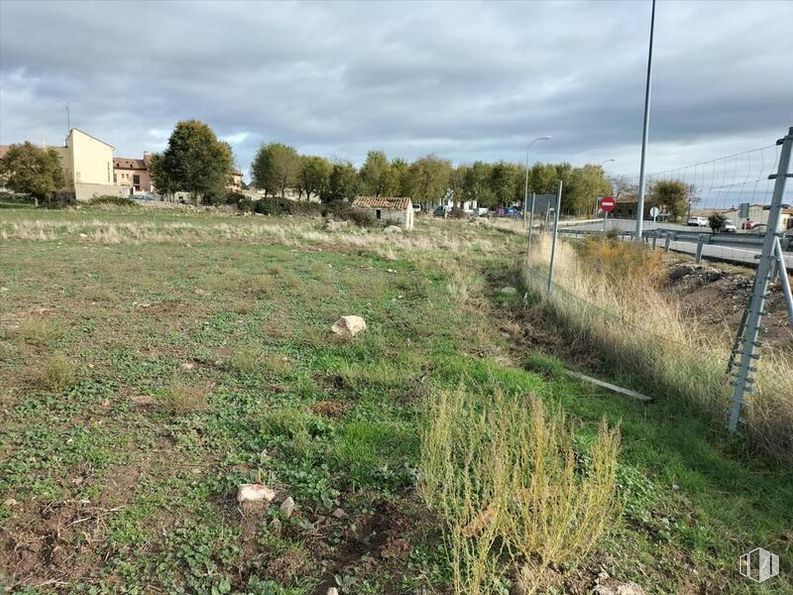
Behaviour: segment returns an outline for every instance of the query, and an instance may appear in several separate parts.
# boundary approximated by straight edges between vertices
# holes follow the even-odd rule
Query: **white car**
[[[709,225],[708,218],[700,216],[696,216],[688,219],[687,226],[707,227]]]
[[[727,219],[728,220],[725,220],[722,226],[721,231],[724,233],[735,233],[737,232],[737,228],[736,226],[731,220]]]

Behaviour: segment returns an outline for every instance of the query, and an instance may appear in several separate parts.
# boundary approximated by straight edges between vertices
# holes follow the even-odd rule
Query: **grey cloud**
[[[615,167],[629,175],[637,170],[650,2],[408,3],[103,3],[24,3],[5,0],[0,5],[0,143],[24,140],[59,142],[65,130],[64,104],[71,103],[74,124],[116,145],[118,154],[133,156],[163,146],[164,135],[178,119],[197,118],[207,121],[220,136],[241,135],[234,147],[239,165],[247,167],[259,143],[274,140],[295,144],[299,150],[361,161],[368,148],[382,148],[391,155],[412,158],[432,151],[458,162],[482,158],[522,161],[528,138],[551,133],[554,139],[538,148],[537,158],[579,161],[621,156]],[[658,9],[650,168],[661,169],[751,147],[753,143],[769,144],[793,122],[793,4],[782,2],[660,2]]]

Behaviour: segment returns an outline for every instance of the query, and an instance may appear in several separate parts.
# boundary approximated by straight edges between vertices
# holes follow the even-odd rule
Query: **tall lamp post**
[[[528,191],[529,169],[529,156],[532,145],[537,142],[543,140],[550,140],[552,136],[542,136],[534,139],[529,143],[527,147],[525,175],[524,202],[524,224],[528,223],[526,215],[528,208]],[[531,235],[531,229],[534,206],[532,204],[531,215],[528,221],[529,229],[529,238]]]
[[[652,0],[648,57],[645,92],[644,113],[642,142],[639,185],[637,207],[637,218],[635,232],[635,241],[642,242],[644,209],[645,197],[645,175],[646,155],[648,139],[650,112],[651,83],[652,79],[652,61],[656,0]]]
[[[599,163],[598,167],[602,168],[604,164],[617,161],[613,158],[611,158],[606,160]],[[596,198],[595,208],[594,213],[594,215],[596,218],[599,208],[598,198]]]

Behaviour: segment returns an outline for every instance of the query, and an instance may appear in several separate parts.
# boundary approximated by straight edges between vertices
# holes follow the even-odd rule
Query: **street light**
[[[526,224],[526,213],[528,209],[528,190],[529,168],[529,155],[532,145],[537,142],[543,140],[550,140],[552,136],[542,136],[534,139],[527,145],[526,165],[525,178],[524,201],[524,224]],[[533,215],[534,205],[532,204],[531,214],[528,222],[529,228],[529,239],[531,235],[531,228]]]

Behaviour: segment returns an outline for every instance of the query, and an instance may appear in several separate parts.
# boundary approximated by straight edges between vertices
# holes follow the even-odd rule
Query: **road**
[[[760,247],[705,244],[703,248],[703,257],[716,259],[743,264],[755,265],[761,252]],[[567,221],[563,227],[560,223],[560,230],[567,234],[577,230],[590,232],[603,230],[603,220],[594,221],[590,220],[578,223]],[[678,231],[696,232],[699,228],[676,224],[645,221],[644,226],[645,230],[662,229]],[[615,219],[607,221],[607,229],[631,232],[635,230],[635,220]],[[679,240],[670,242],[670,249],[679,252],[691,254],[696,254],[697,242]],[[789,271],[793,271],[793,253],[785,255],[786,265]],[[656,245],[662,249],[665,245],[665,239],[659,238]],[[707,232],[707,228],[700,228],[703,232]]]

